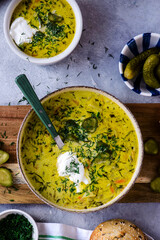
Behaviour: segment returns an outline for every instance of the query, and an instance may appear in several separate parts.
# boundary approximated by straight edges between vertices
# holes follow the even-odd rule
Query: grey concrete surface
[[[146,203],[147,204],[139,203],[129,203],[125,204],[123,203],[119,203],[111,206],[100,211],[85,214],[83,213],[72,213],[65,211],[60,210],[53,207],[50,207],[46,205],[30,205],[26,204],[20,205],[0,205],[0,212],[4,210],[11,209],[19,209],[25,211],[31,215],[37,222],[43,222],[60,223],[82,228],[89,230],[93,230],[98,224],[107,220],[117,218],[126,219],[131,221],[142,229],[146,233],[152,237],[156,240],[160,240],[160,204]],[[128,240],[130,239],[125,239]]]
[[[82,12],[84,24],[83,30],[84,30],[79,44],[72,54],[62,61],[54,65],[46,66],[40,66],[34,65],[17,57],[11,50],[4,39],[3,28],[3,20],[6,9],[10,1],[8,0],[0,0],[0,52],[1,56],[0,61],[0,86],[1,90],[0,99],[0,104],[6,105],[10,102],[12,105],[17,104],[22,97],[22,94],[14,82],[15,77],[24,72],[35,87],[37,93],[40,98],[48,93],[60,88],[68,86],[73,86],[81,85],[94,86],[109,92],[125,103],[128,102],[160,102],[160,96],[154,97],[148,97],[140,96],[128,89],[121,79],[118,68],[119,55],[124,45],[133,37],[144,32],[159,32],[159,15],[160,1],[156,0],[152,1],[148,0],[129,0],[77,0]],[[105,48],[109,48],[107,52],[105,52]]]

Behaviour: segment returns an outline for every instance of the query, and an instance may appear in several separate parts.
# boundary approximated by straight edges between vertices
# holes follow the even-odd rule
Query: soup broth
[[[67,1],[63,0],[22,0],[15,10],[12,17],[11,24],[20,17],[23,17],[27,22],[30,27],[36,31],[32,38],[31,42],[22,43],[18,46],[22,51],[31,56],[39,58],[45,58],[52,57],[64,51],[70,44],[74,36],[75,32],[75,18],[74,13],[71,7]],[[22,38],[26,34],[25,32],[21,32]]]
[[[44,126],[33,111],[26,124],[21,137],[20,156],[25,174],[33,189],[50,202],[56,205],[71,209],[86,209],[100,206],[115,198],[127,185],[131,179],[137,163],[138,149],[138,142],[136,133],[133,124],[122,108],[105,96],[96,92],[81,90],[64,92],[48,98],[47,100],[43,101],[43,105],[52,122],[62,138],[65,144],[60,151],[54,141]],[[84,167],[85,176],[88,180],[88,185],[83,182],[79,183],[79,191],[77,191],[77,184],[71,181],[68,176],[59,176],[57,168],[57,157],[66,152],[71,152],[75,154],[79,161]]]

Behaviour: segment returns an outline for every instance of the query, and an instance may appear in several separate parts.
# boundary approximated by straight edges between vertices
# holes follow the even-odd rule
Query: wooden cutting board
[[[29,110],[31,106],[0,106],[0,141],[3,141],[4,143],[0,148],[1,149],[6,151],[10,154],[10,158],[8,162],[4,165],[12,170],[13,177],[14,181],[14,187],[8,188],[0,187],[0,204],[15,203],[43,203],[40,199],[36,197],[25,183],[21,174],[17,163],[16,154],[16,145],[17,135],[21,124],[25,116]],[[132,188],[124,198],[119,201],[121,202],[160,202],[160,193],[154,193],[150,188],[150,181],[158,175],[157,172],[160,165],[160,153],[155,156],[148,155],[144,155],[144,159],[142,168],[140,174]],[[148,138],[152,137],[156,139],[160,147],[160,104],[127,104],[127,105],[136,118],[140,126],[142,133],[144,142]]]

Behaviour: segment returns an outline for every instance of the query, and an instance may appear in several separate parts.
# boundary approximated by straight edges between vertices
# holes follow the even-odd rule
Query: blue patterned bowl
[[[143,33],[131,39],[124,47],[121,52],[119,63],[119,70],[122,78],[126,85],[132,90],[138,94],[145,96],[155,96],[160,95],[160,88],[156,89],[152,88],[145,84],[142,74],[141,74],[137,77],[131,80],[126,79],[124,76],[124,70],[129,60],[136,56],[140,53],[150,48],[155,47],[160,47],[160,34],[154,33]]]

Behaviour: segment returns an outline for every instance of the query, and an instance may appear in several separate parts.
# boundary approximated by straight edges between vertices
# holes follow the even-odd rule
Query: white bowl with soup
[[[30,62],[42,65],[46,65],[55,63],[65,58],[74,50],[77,45],[79,41],[81,36],[83,23],[82,19],[82,15],[79,7],[75,0],[49,0],[51,1],[43,0],[39,1],[35,0],[13,0],[9,5],[5,14],[4,21],[4,34],[8,44],[13,51],[21,58]]]
[[[33,110],[31,109],[25,118],[20,129],[17,144],[17,156],[20,168],[25,179],[28,185],[37,196],[46,203],[64,210],[82,212],[88,212],[98,210],[113,204],[125,195],[133,185],[139,173],[142,164],[143,154],[143,143],[140,129],[137,122],[131,112],[118,99],[103,91],[89,87],[70,87],[56,91],[45,97],[41,101],[47,113],[65,144],[60,151],[54,141]]]

